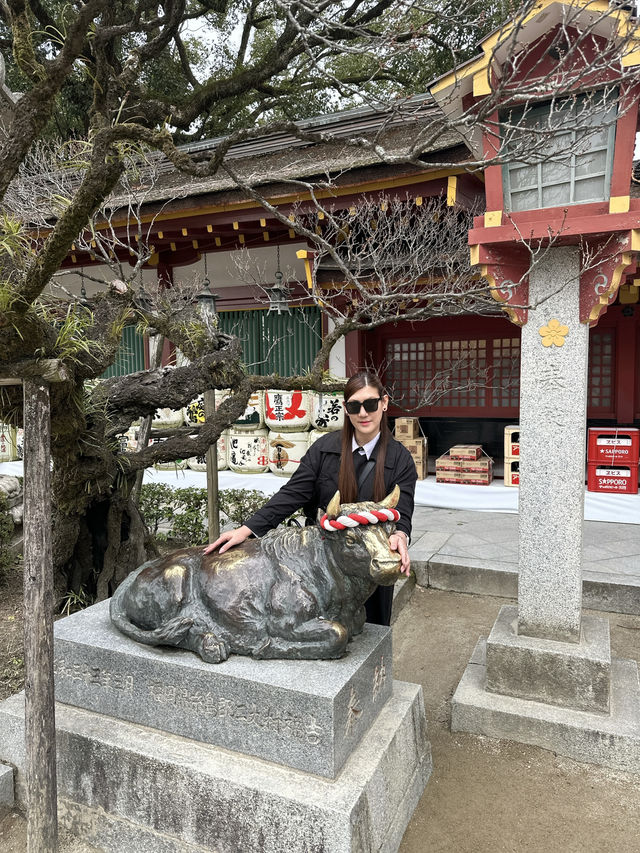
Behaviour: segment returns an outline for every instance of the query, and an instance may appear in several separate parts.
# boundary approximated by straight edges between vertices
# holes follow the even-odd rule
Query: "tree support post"
[[[53,582],[51,528],[50,437],[51,433],[49,385],[44,379],[35,378],[23,380],[24,406],[24,593],[25,719],[27,806],[27,853],[55,853],[57,846],[57,796],[54,687],[53,664]]]

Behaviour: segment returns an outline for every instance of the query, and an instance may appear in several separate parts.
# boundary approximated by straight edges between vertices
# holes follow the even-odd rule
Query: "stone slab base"
[[[611,713],[606,715],[590,713],[492,693],[486,691],[486,641],[481,638],[452,699],[452,731],[466,732],[538,746],[583,762],[594,763],[632,773],[640,773],[640,688],[637,663],[633,661],[613,659],[611,665]]]
[[[138,853],[192,853],[209,850],[218,853],[389,853],[395,852],[432,771],[421,686],[396,681],[390,698],[334,781],[245,755],[58,703],[56,707],[60,824],[105,853],[134,850]],[[0,757],[17,766],[17,795],[24,796],[23,696],[17,694],[0,704]]]
[[[509,605],[502,607],[489,636],[486,647],[486,689],[490,692],[597,713],[608,713],[611,659],[608,619],[588,614],[583,615],[579,643],[570,643],[518,634],[518,607]]]
[[[208,664],[188,650],[143,646],[120,633],[110,621],[108,600],[54,623],[54,661],[56,701],[115,717],[328,777],[335,776],[391,694],[392,673],[391,629],[369,623],[349,645],[347,654],[339,660],[255,660],[246,656],[233,655],[220,665]]]
[[[393,625],[403,609],[410,601],[416,585],[416,578],[414,573],[407,577],[403,576],[394,584],[391,623]]]
[[[11,807],[14,805],[14,772],[12,767],[0,763],[0,806]]]
[[[455,592],[489,595],[516,599],[518,592],[518,566],[516,562],[505,562],[436,554],[428,560],[415,559],[411,548],[412,566],[419,586]],[[630,575],[596,572],[586,568],[584,572],[582,604],[584,608],[634,615],[640,615],[640,583],[637,577]]]

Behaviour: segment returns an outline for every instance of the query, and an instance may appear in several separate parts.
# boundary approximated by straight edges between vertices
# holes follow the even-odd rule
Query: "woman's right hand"
[[[204,553],[208,554],[212,552],[221,545],[219,552],[221,554],[227,550],[243,542],[252,535],[252,530],[245,525],[234,530],[228,531],[220,535],[218,539],[204,548]]]

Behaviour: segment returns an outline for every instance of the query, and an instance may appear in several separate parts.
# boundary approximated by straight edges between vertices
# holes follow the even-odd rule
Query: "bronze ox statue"
[[[118,587],[111,601],[111,620],[120,631],[138,642],[155,646],[174,646],[195,651],[208,663],[220,663],[233,653],[259,658],[324,659],[342,657],[351,638],[362,630],[365,620],[364,603],[377,585],[391,585],[399,576],[400,556],[389,548],[388,538],[395,524],[381,521],[338,530],[312,526],[301,528],[281,527],[223,553],[204,554],[202,548],[188,548],[141,565]],[[324,521],[365,512],[392,515],[399,496],[398,486],[379,504],[368,502],[341,505],[338,492],[330,502]]]

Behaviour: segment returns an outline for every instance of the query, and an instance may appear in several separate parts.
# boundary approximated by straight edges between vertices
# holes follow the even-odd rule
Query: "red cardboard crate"
[[[517,425],[509,425],[504,428],[504,457],[507,458],[519,457],[520,443],[520,427]]]
[[[638,490],[638,463],[627,466],[610,466],[606,464],[597,462],[588,462],[588,491],[627,494],[636,494]]]
[[[464,445],[456,445],[450,448],[449,455],[451,459],[466,460],[474,460],[479,459],[482,455],[482,445]]]
[[[520,483],[519,463],[519,459],[505,459],[504,466],[504,485],[510,487],[518,487]]]
[[[640,429],[631,427],[625,427],[603,428],[588,428],[588,462],[595,462],[604,461],[613,466],[620,465],[638,465],[640,454]]]

